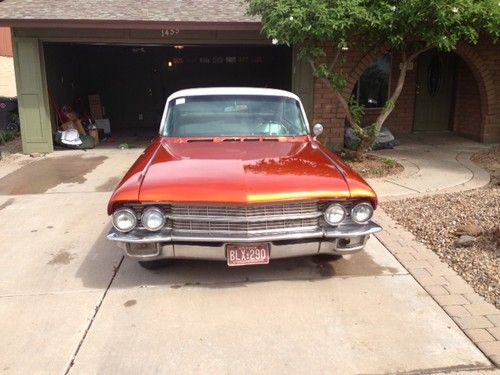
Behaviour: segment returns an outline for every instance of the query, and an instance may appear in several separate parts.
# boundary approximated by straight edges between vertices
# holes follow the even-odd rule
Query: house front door
[[[416,101],[414,127],[414,131],[444,131],[450,129],[450,118],[452,106],[452,102],[456,61],[455,55],[451,53],[444,53],[432,50],[421,55],[418,60],[417,84],[416,89]]]

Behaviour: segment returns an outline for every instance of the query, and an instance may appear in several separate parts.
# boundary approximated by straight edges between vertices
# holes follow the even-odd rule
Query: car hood
[[[139,201],[239,203],[266,202],[281,200],[291,200],[317,198],[345,198],[350,196],[349,188],[345,177],[333,163],[329,157],[318,148],[314,148],[310,141],[248,140],[244,141],[236,140],[214,142],[210,141],[170,142],[163,140],[147,165],[139,193]]]

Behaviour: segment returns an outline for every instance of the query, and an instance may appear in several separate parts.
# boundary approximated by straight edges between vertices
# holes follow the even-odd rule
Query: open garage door
[[[167,96],[180,89],[199,87],[222,86],[266,87],[291,90],[292,82],[292,52],[290,48],[275,46],[183,46],[110,45],[57,43],[44,43],[44,52],[49,93],[52,104],[54,129],[58,122],[56,109],[60,109],[65,105],[72,106],[80,115],[91,114],[109,121],[109,129],[115,142],[131,142],[151,139],[157,131]]]

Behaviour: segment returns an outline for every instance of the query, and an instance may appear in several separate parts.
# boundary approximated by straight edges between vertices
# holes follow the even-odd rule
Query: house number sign
[[[162,29],[161,32],[161,37],[164,38],[174,36],[178,34],[179,34],[180,30],[178,29]]]

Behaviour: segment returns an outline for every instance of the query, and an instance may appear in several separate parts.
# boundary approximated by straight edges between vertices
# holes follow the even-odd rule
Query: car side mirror
[[[317,123],[317,124],[314,125],[312,130],[313,130],[314,137],[312,138],[316,141],[317,141],[317,137],[322,134],[324,129],[322,124]]]

